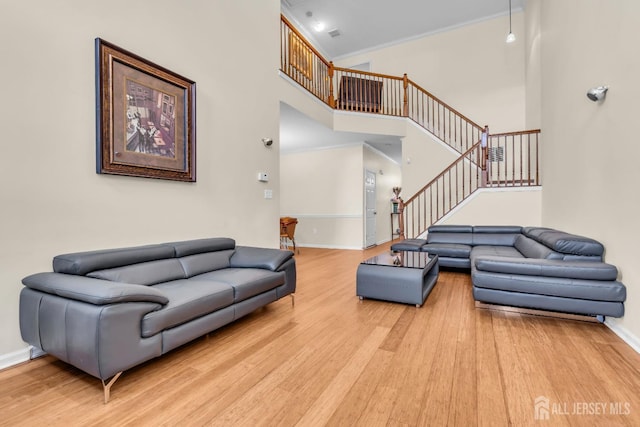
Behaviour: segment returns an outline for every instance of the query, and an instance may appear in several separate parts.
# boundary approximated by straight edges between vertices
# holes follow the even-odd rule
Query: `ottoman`
[[[417,307],[421,307],[437,281],[439,272],[438,255],[432,255],[426,252],[401,251],[397,252],[393,251],[364,260],[358,267],[356,281],[356,294],[360,299],[369,298],[400,303],[413,304]]]

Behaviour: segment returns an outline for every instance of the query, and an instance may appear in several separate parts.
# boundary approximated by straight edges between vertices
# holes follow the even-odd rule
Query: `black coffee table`
[[[358,266],[356,281],[356,294],[361,299],[368,298],[401,303],[414,304],[418,307],[422,306],[437,281],[439,272],[438,255],[431,255],[426,252],[416,252],[406,251],[396,252],[392,251],[365,260]]]

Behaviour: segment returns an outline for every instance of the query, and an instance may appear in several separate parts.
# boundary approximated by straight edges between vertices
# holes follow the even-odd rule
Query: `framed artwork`
[[[101,39],[95,40],[96,58],[97,135],[96,160],[97,173],[123,175],[195,182],[195,82],[190,80]]]
[[[293,32],[289,32],[289,58],[291,65],[307,78],[311,80],[313,76],[312,69],[313,59],[313,55],[311,50],[298,35]]]

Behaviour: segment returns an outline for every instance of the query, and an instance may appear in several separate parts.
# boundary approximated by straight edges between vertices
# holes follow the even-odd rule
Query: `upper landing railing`
[[[484,129],[409,79],[406,74],[400,77],[336,67],[322,56],[289,22],[285,17],[281,15],[281,70],[291,78],[323,102],[334,109],[404,117],[410,118],[460,153],[466,152],[481,136]]]

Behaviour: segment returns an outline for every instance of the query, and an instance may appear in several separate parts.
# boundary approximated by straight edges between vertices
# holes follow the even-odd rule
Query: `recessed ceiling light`
[[[320,32],[324,30],[326,27],[326,26],[323,22],[317,21],[319,22],[314,23],[313,28],[316,32]]]

